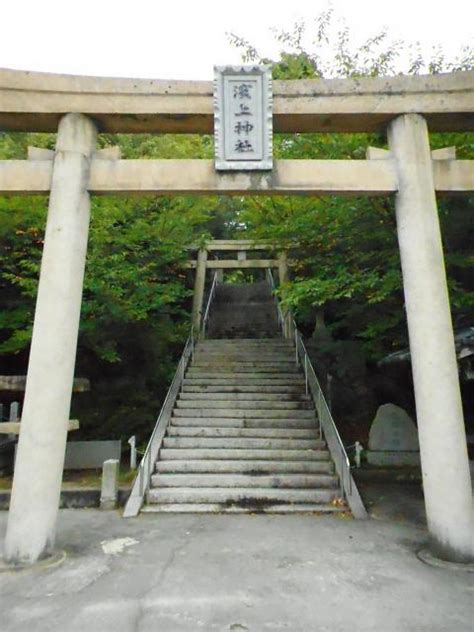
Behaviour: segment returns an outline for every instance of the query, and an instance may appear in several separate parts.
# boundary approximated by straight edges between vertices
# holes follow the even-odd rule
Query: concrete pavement
[[[472,632],[474,611],[474,575],[425,566],[414,555],[426,539],[425,527],[419,526],[416,513],[403,522],[396,522],[373,490],[370,504],[379,518],[364,522],[341,516],[197,515],[143,515],[126,521],[118,513],[93,510],[60,510],[58,545],[67,551],[67,558],[59,567],[0,574],[2,632],[44,631],[133,632],[156,630],[165,632],[206,630],[235,631],[251,630],[403,632]],[[0,536],[5,532],[6,512],[0,513]]]

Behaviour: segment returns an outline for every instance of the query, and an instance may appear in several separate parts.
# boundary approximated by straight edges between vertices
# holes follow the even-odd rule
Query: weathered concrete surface
[[[101,468],[104,462],[109,459],[116,459],[120,461],[121,455],[121,440],[90,440],[88,441],[69,441],[66,445],[66,450],[64,464],[64,469],[88,469]]]
[[[0,375],[0,391],[5,391],[24,392],[26,385],[26,376],[4,375]],[[86,378],[74,378],[73,387],[73,392],[86,392],[90,391],[90,381]]]
[[[382,520],[363,522],[332,517],[290,516],[143,516],[125,521],[115,512],[63,510],[57,545],[67,548],[67,560],[57,568],[0,574],[0,593],[2,597],[2,632],[46,631],[91,632],[163,630],[167,632],[192,631],[270,631],[385,632],[425,631],[436,632],[472,632],[473,576],[429,567],[417,560],[414,553],[424,542],[427,534],[421,527]],[[0,532],[4,531],[5,519],[0,514]]]
[[[251,239],[226,239],[222,240],[218,239],[213,239],[206,243],[205,248],[208,251],[243,251],[266,250],[274,250],[274,245],[268,242],[266,243],[262,241],[257,242]],[[198,250],[200,246],[191,246],[189,250]]]
[[[260,268],[267,269],[276,267],[278,264],[278,260],[270,259],[217,259],[215,260],[208,260],[206,266],[207,269],[221,270],[224,269],[253,269]],[[197,268],[200,263],[193,260],[188,263],[188,268]],[[238,255],[246,253],[238,253]]]
[[[103,463],[101,487],[100,506],[101,509],[106,510],[114,509],[117,507],[118,491],[118,487],[119,459],[109,459]]]
[[[54,532],[60,493],[72,390],[87,244],[90,209],[90,199],[86,188],[89,175],[90,159],[95,149],[97,129],[91,120],[79,114],[67,114],[61,120],[58,131],[46,230],[43,251],[26,385],[9,516],[9,525],[6,543],[6,554],[11,561],[28,561],[32,563],[54,546]]]
[[[79,487],[75,488],[72,486],[65,487],[63,483],[59,503],[59,509],[72,509],[95,508],[99,507],[100,503],[100,497],[101,491],[99,487],[90,487],[92,488]],[[8,511],[10,502],[11,490],[0,490],[0,510]],[[126,487],[118,489],[118,505],[123,506],[128,498],[130,491],[130,487]]]
[[[226,173],[215,172],[213,160],[171,160],[122,160],[110,161],[93,158],[88,189],[92,194],[139,195],[225,194],[252,195],[322,195],[327,194],[382,196],[393,193],[398,189],[392,160],[275,160],[273,172],[264,174]],[[0,195],[48,194],[51,186],[52,162],[43,160],[0,160]],[[466,193],[474,191],[474,173],[473,160],[433,160],[434,186],[438,193]]]
[[[19,435],[21,428],[21,420],[13,422],[14,421],[6,422],[0,422],[0,434],[12,434]],[[80,426],[79,420],[67,420],[67,428],[68,432],[78,430]]]
[[[388,129],[388,141],[397,165],[399,188],[395,206],[410,346],[426,510],[431,539],[431,552],[443,559],[453,561],[474,561],[473,518],[473,506],[464,420],[440,227],[435,193],[427,123],[418,114],[408,114],[396,118]]]
[[[101,132],[213,133],[213,82],[112,78],[63,75],[0,69],[0,127],[4,129],[31,131],[55,131],[59,120],[64,112],[79,112],[95,118]],[[432,131],[474,130],[474,72],[457,72],[449,74],[345,79],[321,79],[273,82],[274,104],[274,132],[325,132],[382,131],[391,120],[400,113],[415,112],[426,116]]]
[[[206,276],[206,267],[208,256],[207,250],[200,248],[197,255],[196,268],[192,312],[192,321],[196,332],[199,333],[201,326],[201,321],[204,315],[203,312],[203,305]]]

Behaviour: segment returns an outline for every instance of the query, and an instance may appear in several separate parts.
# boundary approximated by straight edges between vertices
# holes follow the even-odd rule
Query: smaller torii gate
[[[212,240],[204,246],[197,248],[197,259],[190,262],[189,267],[196,269],[192,311],[193,325],[196,332],[201,332],[203,303],[206,275],[207,270],[214,269],[220,276],[221,281],[224,269],[278,269],[280,284],[285,283],[288,279],[288,264],[286,252],[279,252],[277,258],[263,259],[247,259],[247,253],[258,251],[274,251],[274,246],[268,243],[248,240]],[[207,256],[209,252],[237,252],[237,259],[211,259]]]

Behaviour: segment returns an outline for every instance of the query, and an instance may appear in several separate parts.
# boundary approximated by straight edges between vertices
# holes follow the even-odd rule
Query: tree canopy
[[[362,341],[370,361],[407,345],[402,285],[392,199],[325,197],[163,197],[131,198],[93,197],[91,224],[79,342],[78,370],[99,381],[104,377],[121,385],[99,429],[91,423],[91,432],[109,436],[150,422],[163,396],[188,328],[192,280],[184,265],[189,257],[188,247],[207,238],[240,237],[271,240],[276,250],[287,249],[293,262],[291,279],[282,294],[308,335],[313,332],[316,312],[323,310],[334,338]],[[277,60],[262,58],[255,46],[236,35],[230,35],[231,44],[241,48],[245,62],[271,63],[274,79],[293,79],[335,76],[353,77],[395,74],[403,61],[407,73],[469,70],[474,68],[473,48],[461,47],[459,57],[449,61],[438,48],[430,59],[423,59],[417,47],[392,42],[384,30],[353,50],[348,27],[336,23],[330,9],[316,18],[313,24],[296,23],[293,29],[274,34],[282,49]],[[34,196],[0,198],[0,368],[5,372],[25,371],[31,332],[48,201]],[[474,302],[474,202],[473,198],[440,198],[439,207],[455,326],[470,324]],[[277,158],[363,159],[367,145],[386,146],[385,136],[370,134],[295,134],[274,136],[274,151]],[[124,158],[212,158],[214,140],[209,136],[185,135],[106,135],[99,136],[100,146],[119,145]],[[25,134],[1,132],[0,137],[0,159],[25,158],[27,145],[54,148],[55,134]],[[474,134],[432,134],[432,148],[456,145],[459,158],[474,158]],[[106,387],[97,390],[103,408]]]

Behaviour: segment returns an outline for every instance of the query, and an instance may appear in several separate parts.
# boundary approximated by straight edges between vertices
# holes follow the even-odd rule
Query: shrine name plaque
[[[271,68],[267,66],[226,66],[215,67],[214,100],[215,170],[271,170],[273,166],[272,149],[272,89]]]

